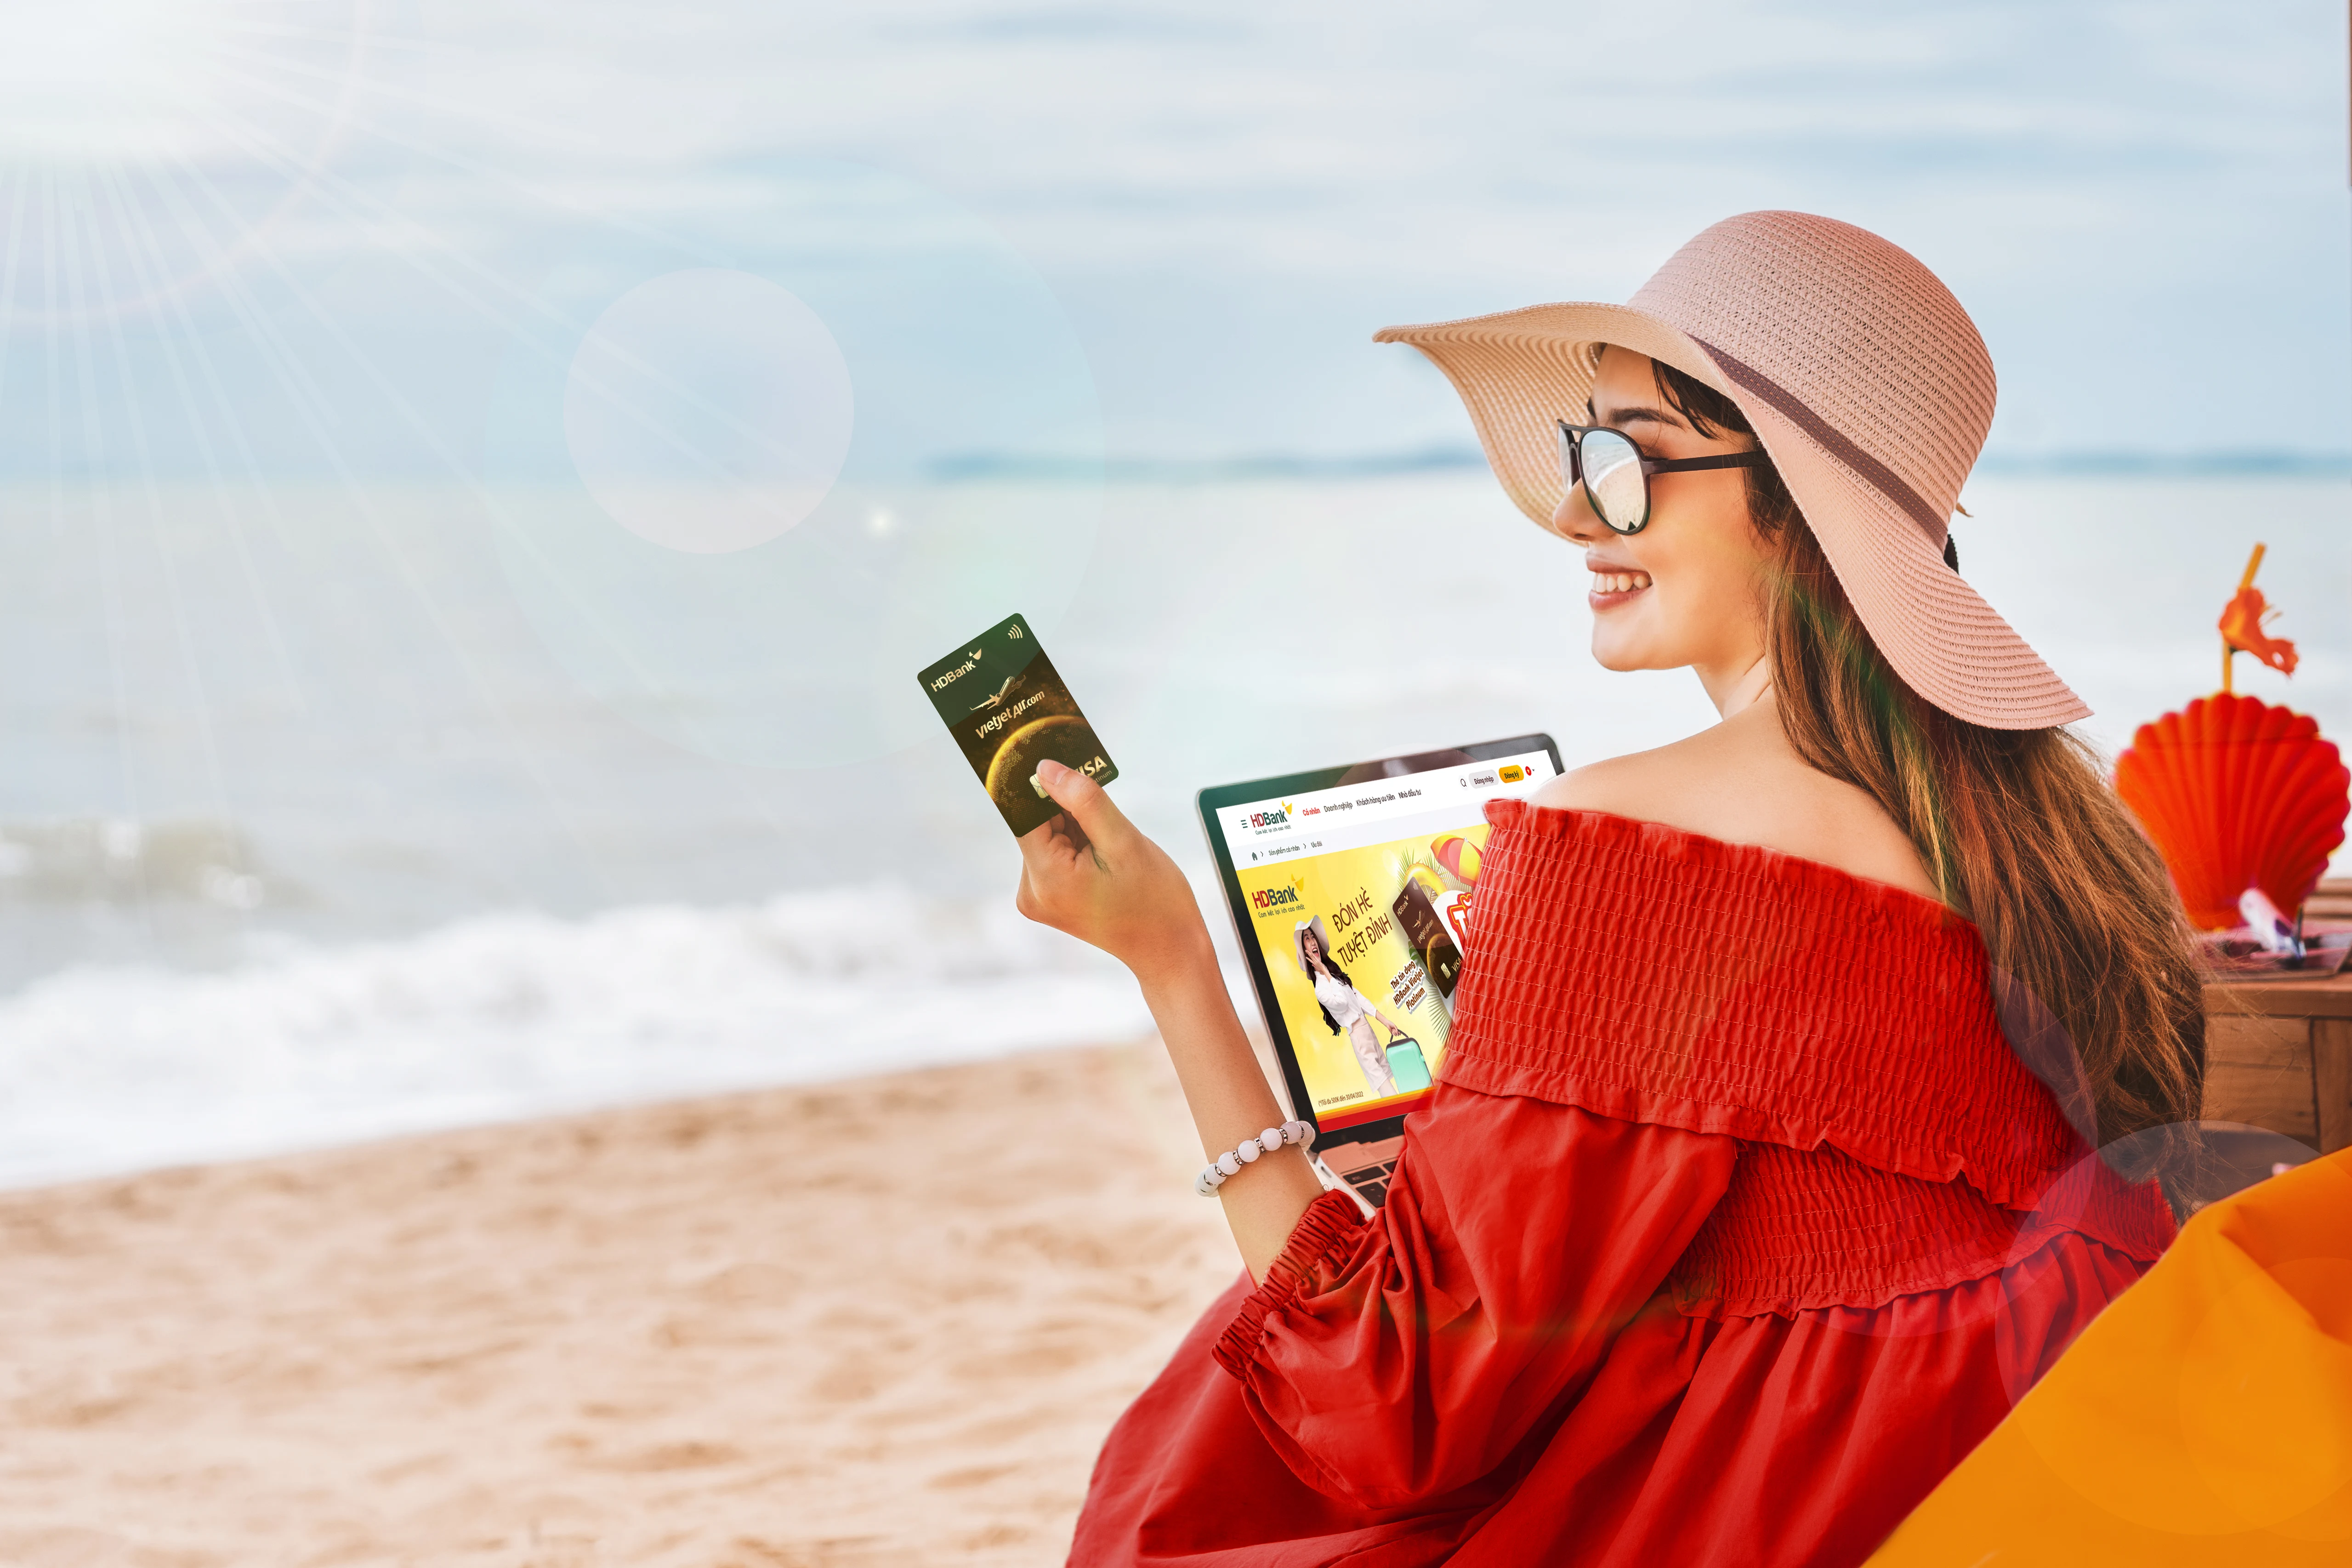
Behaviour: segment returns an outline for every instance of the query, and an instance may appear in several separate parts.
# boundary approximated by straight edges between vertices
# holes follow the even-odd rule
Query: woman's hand
[[[1078,938],[1120,960],[1147,984],[1191,963],[1214,959],[1190,883],[1166,853],[1134,827],[1097,784],[1083,773],[1049,760],[1039,764],[1037,778],[1064,814],[1019,839],[1024,865],[1015,906],[1024,916]]]
[[[1133,826],[1095,782],[1076,771],[1048,761],[1039,765],[1038,779],[1064,814],[1020,839],[1024,867],[1015,905],[1024,916],[1077,937],[1125,962],[1139,979],[1199,1131],[1204,1155],[1225,1151],[1285,1119],[1234,1009],[1190,885],[1170,858]],[[1245,1264],[1261,1282],[1302,1215],[1323,1190],[1303,1149],[1284,1146],[1265,1155],[1218,1193]]]

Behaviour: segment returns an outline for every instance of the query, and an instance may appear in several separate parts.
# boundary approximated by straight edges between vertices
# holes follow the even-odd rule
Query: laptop
[[[1316,1126],[1315,1156],[1332,1184],[1346,1184],[1370,1209],[1383,1202],[1408,1114],[1427,1097],[1444,1054],[1486,827],[1483,809],[1493,798],[1528,795],[1562,771],[1556,742],[1540,733],[1217,786],[1199,792],[1197,809],[1294,1116]]]

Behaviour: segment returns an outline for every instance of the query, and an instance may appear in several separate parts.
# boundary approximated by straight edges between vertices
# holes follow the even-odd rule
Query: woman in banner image
[[[1221,1205],[1246,1268],[1107,1437],[1076,1532],[1078,1564],[1606,1565],[1857,1565],[2171,1240],[2174,1216],[2156,1180],[2192,1157],[2204,1062],[2200,993],[2184,916],[2162,865],[2069,725],[2087,709],[1965,579],[1948,529],[1994,410],[1992,364],[1967,312],[1922,262],[1879,237],[1822,216],[1768,211],[1717,223],[1675,254],[1628,304],[1559,304],[1378,334],[1428,355],[1459,393],[1507,493],[1590,569],[1591,651],[1610,670],[1689,668],[1720,721],[1676,743],[1574,770],[1528,799],[1493,803],[1439,1080],[1412,1113],[1380,1211],[1323,1188],[1255,1062],[1185,875],[1085,777],[1040,770],[1064,815],[1024,839],[1020,909],[1119,956],[1141,983],[1213,1165],[1195,1183]]]
[[[1396,1094],[1396,1082],[1382,1045],[1376,1040],[1370,1023],[1375,1019],[1388,1029],[1392,1039],[1404,1038],[1407,1032],[1387,1016],[1353,984],[1347,973],[1328,957],[1328,939],[1320,916],[1297,923],[1293,935],[1300,966],[1311,984],[1324,1021],[1334,1034],[1345,1030],[1373,1099]]]

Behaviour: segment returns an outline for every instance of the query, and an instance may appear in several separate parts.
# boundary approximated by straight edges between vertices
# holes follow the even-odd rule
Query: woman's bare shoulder
[[[1783,761],[1801,767],[1781,734],[1776,719],[1759,704],[1724,722],[1662,747],[1601,761],[1570,771],[1546,784],[1535,797],[1537,804],[1565,808],[1602,811],[1643,820],[1667,821],[1700,833],[1708,829],[1699,822],[1678,820],[1687,816],[1717,820],[1739,785],[1779,772]]]
[[[1684,779],[1690,772],[1684,754],[1701,737],[1696,736],[1651,751],[1629,753],[1573,768],[1545,784],[1532,798],[1535,805],[1563,809],[1599,811],[1646,819],[1648,815],[1642,807],[1654,802],[1659,786]]]
[[[1533,798],[1538,805],[1600,812],[1658,823],[1727,842],[1757,845],[1835,867],[1853,875],[1895,885],[1933,899],[1937,892],[1906,834],[1865,791],[1817,771],[1795,755],[1769,704],[1758,704],[1726,722],[1669,745],[1579,767],[1547,784]]]

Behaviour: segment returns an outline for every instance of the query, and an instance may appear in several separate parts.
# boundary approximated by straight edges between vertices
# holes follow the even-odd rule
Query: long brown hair
[[[1878,652],[1781,477],[1769,465],[1747,469],[1751,516],[1770,553],[1767,640],[1777,712],[1796,753],[1815,769],[1864,789],[1906,830],[1946,904],[1977,926],[1989,953],[2008,1032],[2084,1131],[2102,1146],[2158,1128],[2119,1162],[2132,1175],[2178,1169],[2195,1157],[2204,1067],[2204,1026],[2198,964],[2181,903],[2159,857],[2105,779],[2097,753],[2064,728],[2000,731],[1947,715],[1909,689]],[[1721,429],[1754,437],[1751,425],[1729,399],[1672,367],[1654,362],[1658,391],[1706,437]]]

